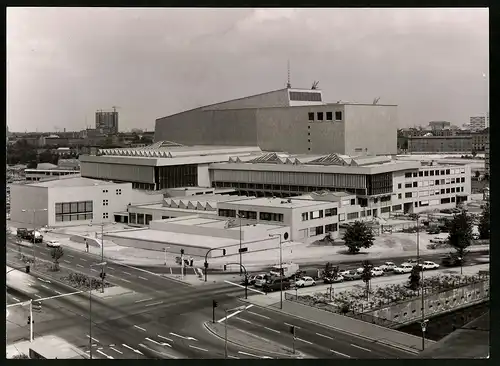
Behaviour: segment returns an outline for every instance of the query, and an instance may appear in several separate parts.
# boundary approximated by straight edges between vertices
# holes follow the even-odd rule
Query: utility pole
[[[283,307],[283,276],[282,257],[282,234],[280,233],[276,234],[269,234],[270,237],[274,237],[279,236],[280,259],[280,309],[284,308]]]
[[[240,213],[238,213],[239,223],[239,255],[240,273],[240,277],[242,273],[242,250],[241,252],[242,246],[242,216],[244,216]]]
[[[31,298],[29,304],[30,308],[29,306],[30,317],[29,315],[30,321],[30,342],[33,342],[33,309],[32,304],[33,300]]]
[[[101,223],[101,262],[104,262],[104,240],[103,231],[104,223]],[[105,280],[104,266],[101,267],[102,281],[102,293],[104,293],[104,278]]]
[[[227,359],[228,357],[227,342],[228,338],[227,333],[227,329],[228,317],[227,319],[228,312],[226,308],[225,310],[225,321],[224,319],[225,327],[225,357],[223,358]]]

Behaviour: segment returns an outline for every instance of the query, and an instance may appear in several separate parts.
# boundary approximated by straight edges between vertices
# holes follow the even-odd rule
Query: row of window
[[[259,220],[266,221],[284,222],[284,215],[280,213],[259,212]],[[257,218],[257,211],[245,211],[239,210],[238,213],[243,219],[256,220]],[[228,209],[218,209],[218,216],[225,217],[236,218],[236,210]]]
[[[319,210],[310,212],[306,212],[302,213],[302,221],[306,221],[325,217],[329,217],[337,215],[337,208],[329,208],[331,209]]]
[[[310,112],[308,113],[308,117],[309,121],[321,121],[325,120],[329,121],[333,121],[333,116],[335,116],[335,121],[342,121],[342,112],[340,111],[336,111],[334,115],[333,112],[316,112],[316,114],[314,112]],[[316,116],[316,120],[315,117],[315,115]]]
[[[129,223],[132,224],[145,225],[149,225],[150,221],[152,221],[153,217],[149,214],[135,213],[129,213]]]
[[[324,234],[326,233],[338,231],[338,224],[334,223],[335,224],[329,224],[324,226],[320,226],[314,227],[309,228],[309,237],[311,237]]]
[[[55,214],[78,214],[93,213],[93,201],[80,201],[78,202],[71,202],[55,203]]]
[[[405,178],[420,177],[429,176],[450,175],[461,174],[465,174],[465,168],[454,168],[452,169],[444,169],[438,170],[440,169],[430,170],[422,170],[417,173],[418,172],[409,172],[405,173]]]
[[[450,188],[433,190],[410,192],[406,192],[405,194],[405,198],[409,198],[420,197],[437,195],[444,194],[448,194],[459,193],[464,192],[464,187],[452,187]],[[398,195],[398,199],[402,199],[402,195],[400,192]]]
[[[413,182],[405,183],[405,188],[412,188],[429,186],[450,184],[461,183],[465,183],[465,177],[459,177],[455,178],[450,178],[426,181]],[[402,188],[402,183],[398,184],[398,189]]]
[[[116,189],[115,191],[116,195],[120,195],[122,194],[122,190],[120,189]],[[102,191],[103,193],[107,193],[109,192],[108,189],[103,189]]]
[[[93,218],[93,214],[91,213],[87,213],[89,214],[56,214],[55,216],[56,222],[77,221],[92,220]]]

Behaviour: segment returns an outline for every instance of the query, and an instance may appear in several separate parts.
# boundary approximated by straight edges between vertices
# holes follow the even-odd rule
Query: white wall
[[[198,178],[198,186],[201,187],[211,187],[210,177],[208,168],[209,164],[198,164],[197,168]]]
[[[49,226],[71,226],[88,224],[92,221],[93,223],[110,222],[114,222],[114,212],[125,211],[127,206],[131,199],[132,189],[131,183],[121,183],[115,184],[111,183],[108,185],[104,185],[72,187],[55,187],[49,189],[48,208],[49,222]],[[55,204],[61,202],[78,202],[81,201],[93,201],[93,220],[71,221],[56,222],[55,215]],[[103,200],[108,199],[108,206],[103,206]],[[121,189],[121,195],[116,195],[116,189]],[[108,219],[103,218],[103,213],[108,213]],[[106,194],[104,190],[108,191]]]
[[[10,189],[11,221],[21,223],[25,225],[29,228],[33,227],[33,216],[35,219],[35,226],[38,227],[48,225],[48,212],[41,211],[37,211],[34,217],[32,212],[22,212],[23,208],[30,210],[34,209],[39,210],[48,208],[48,192],[47,188],[27,185],[12,184]]]

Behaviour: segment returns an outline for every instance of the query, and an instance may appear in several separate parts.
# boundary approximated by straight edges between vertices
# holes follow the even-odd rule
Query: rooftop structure
[[[391,105],[351,103],[347,102],[325,103],[320,90],[286,88],[205,106],[157,119],[155,130],[155,140],[159,141],[168,138],[184,144],[238,145],[257,146],[266,151],[287,151],[295,153],[306,153],[327,154],[331,153],[350,154],[397,154],[396,138],[397,130],[397,106]]]

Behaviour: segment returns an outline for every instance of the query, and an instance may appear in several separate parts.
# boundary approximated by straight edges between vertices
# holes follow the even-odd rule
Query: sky
[[[7,8],[7,121],[10,131],[36,131],[81,130],[88,126],[95,127],[95,110],[118,108],[121,131],[136,128],[154,130],[154,119],[209,104],[283,88],[287,80],[287,61],[290,61],[292,88],[309,88],[316,79],[326,102],[345,101],[367,103],[380,96],[379,104],[398,104],[399,128],[424,125],[433,120],[447,120],[459,126],[468,122],[469,116],[485,115],[488,107],[489,33],[488,8],[373,9],[243,8],[226,9],[178,8],[135,9],[117,8]]]

